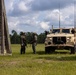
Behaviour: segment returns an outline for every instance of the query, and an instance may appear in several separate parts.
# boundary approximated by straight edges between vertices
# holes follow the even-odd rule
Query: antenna
[[[60,27],[60,1],[59,3],[59,29]]]
[[[76,14],[75,16],[76,12],[75,8],[76,6],[76,1],[74,0],[74,28],[76,28],[76,24],[75,26],[76,22],[75,19],[76,21]]]
[[[53,30],[53,24],[52,26],[52,32]]]

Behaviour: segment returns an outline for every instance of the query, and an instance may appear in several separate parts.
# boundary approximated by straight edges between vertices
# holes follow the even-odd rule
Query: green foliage
[[[38,35],[38,43],[44,43],[45,39],[45,33],[42,33]]]
[[[12,30],[12,34],[10,35],[11,43],[14,44],[19,44],[20,42],[20,34],[19,36],[15,30]]]
[[[37,50],[37,54],[33,54],[33,52],[30,45],[29,44],[27,49],[26,47],[26,54],[22,54],[21,56],[20,51],[20,45],[16,44],[15,44],[11,46],[12,48],[12,56],[0,56],[0,75],[76,75],[76,54],[72,55],[69,54],[69,51],[64,51],[66,52],[62,51],[56,51],[56,53],[52,54],[45,54],[44,49],[44,44],[38,44],[36,48]]]
[[[30,45],[32,37],[32,33],[31,32],[27,32],[26,35],[27,43],[29,43]]]

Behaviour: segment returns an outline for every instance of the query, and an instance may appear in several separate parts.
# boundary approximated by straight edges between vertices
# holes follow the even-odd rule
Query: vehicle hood
[[[62,33],[56,33],[52,34],[48,34],[47,37],[74,37],[74,34]]]

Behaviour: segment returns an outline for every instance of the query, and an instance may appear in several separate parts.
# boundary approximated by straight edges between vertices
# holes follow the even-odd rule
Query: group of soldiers
[[[20,39],[21,43],[21,47],[20,54],[25,54],[27,45],[26,38],[26,36],[24,32],[21,32],[20,36],[21,38]],[[30,43],[32,44],[33,53],[36,54],[36,50],[37,40],[37,34],[34,32],[33,31]]]

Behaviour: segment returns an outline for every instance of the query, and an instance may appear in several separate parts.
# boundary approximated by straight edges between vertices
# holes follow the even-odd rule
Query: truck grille
[[[66,42],[66,37],[53,37],[53,44],[65,44]]]

